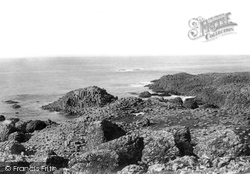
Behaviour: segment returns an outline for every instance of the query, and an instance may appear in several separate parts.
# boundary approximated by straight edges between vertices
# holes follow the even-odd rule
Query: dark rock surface
[[[196,98],[188,98],[184,100],[183,105],[185,108],[194,109],[198,108],[199,107],[196,100],[194,99]]]
[[[146,91],[142,92],[139,94],[139,97],[144,98],[148,98],[152,96],[150,92]]]
[[[5,119],[4,115],[0,115],[0,121],[4,121]]]

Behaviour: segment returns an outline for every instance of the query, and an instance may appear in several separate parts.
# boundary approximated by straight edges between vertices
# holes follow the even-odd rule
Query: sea
[[[153,80],[158,79],[163,75],[172,74],[183,72],[195,74],[214,72],[244,72],[250,70],[250,56],[242,55],[226,55],[222,56],[214,55],[209,56],[155,56],[133,57],[46,57],[32,58],[0,59],[0,115],[4,115],[7,118],[16,117],[25,120],[38,119],[43,120],[50,119],[59,122],[74,118],[59,113],[42,110],[40,106],[53,102],[68,92],[73,90],[90,86],[97,86],[106,89],[109,94],[120,97],[136,96],[137,93],[148,90],[145,86]],[[9,100],[17,101],[21,107],[14,109],[11,104],[5,102]]]

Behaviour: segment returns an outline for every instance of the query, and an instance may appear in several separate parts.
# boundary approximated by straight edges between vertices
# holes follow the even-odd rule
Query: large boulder
[[[49,125],[51,125],[56,124],[56,123],[49,120],[45,121],[37,120],[31,120],[27,121],[18,121],[15,125],[18,130],[25,133],[31,133],[37,130],[41,130],[45,128]]]
[[[186,98],[183,103],[183,106],[186,108],[193,109],[198,108],[198,105],[195,99],[196,98]]]
[[[16,128],[11,124],[0,124],[0,142],[6,141],[11,133],[12,133],[16,131]]]
[[[114,151],[118,154],[118,163],[119,167],[122,167],[131,164],[135,164],[139,161],[141,161],[142,153],[144,146],[143,138],[137,135],[133,134],[131,135],[129,135],[123,136],[117,139],[115,139],[106,143],[104,143],[96,147],[96,149],[108,149]]]
[[[28,122],[26,126],[26,132],[32,133],[33,132],[36,130],[41,130],[45,128],[47,126],[46,123],[40,120],[32,120]]]
[[[174,133],[174,140],[177,148],[179,149],[180,153],[181,156],[190,155],[194,155],[193,150],[193,145],[191,143],[191,136],[190,131],[188,127],[183,127],[179,129]]]
[[[25,142],[26,141],[26,137],[24,133],[22,132],[13,132],[15,133],[11,133],[8,138],[9,141],[16,141],[20,143]]]
[[[71,91],[56,101],[50,104],[41,107],[44,109],[52,111],[58,111],[70,114],[78,114],[85,108],[98,106],[96,107],[102,107],[111,102],[117,99],[117,98],[112,95],[108,93],[107,93],[105,89],[102,89],[96,86],[90,86],[90,87],[78,89],[73,91]]]
[[[26,151],[25,147],[20,143],[19,143],[15,141],[11,141],[11,143],[10,141],[6,147],[5,146],[5,151],[10,153],[11,154],[21,154],[21,153]]]
[[[173,104],[180,106],[184,105],[183,104],[183,100],[179,97],[174,97],[176,98],[169,99],[168,101]]]
[[[92,148],[105,142],[112,141],[110,140],[116,139],[126,134],[126,132],[120,127],[116,124],[106,120],[102,120],[104,121],[96,121],[89,124],[87,130],[86,128],[87,140],[87,146]]]

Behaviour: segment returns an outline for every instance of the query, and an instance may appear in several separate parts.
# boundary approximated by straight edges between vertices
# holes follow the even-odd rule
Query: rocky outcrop
[[[95,86],[90,86],[90,87],[78,89],[73,91],[71,91],[56,101],[50,104],[41,107],[44,108],[42,109],[53,111],[57,111],[69,114],[75,115],[81,113],[81,112],[84,108],[93,107],[102,107],[109,103],[110,103],[117,99],[117,98],[106,92],[106,90]]]
[[[56,123],[50,120],[43,121],[39,120],[30,120],[28,121],[19,121],[15,123],[15,127],[16,127],[18,131],[25,133],[32,133],[37,130],[41,130],[45,128],[50,125],[56,124]]]
[[[212,104],[217,106],[222,107],[227,110],[231,110],[231,109],[239,111],[245,110],[247,111],[250,102],[249,95],[250,73],[248,72],[239,72],[235,73],[212,73],[193,75],[185,73],[181,73],[172,75],[166,75],[157,80],[154,80],[152,85],[150,83],[149,88],[155,90],[153,91],[157,91],[160,89],[166,91],[175,91],[180,94],[184,95],[195,96],[199,99],[204,103]]]

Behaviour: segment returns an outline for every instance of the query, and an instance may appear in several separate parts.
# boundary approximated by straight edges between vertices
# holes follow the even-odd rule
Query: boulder
[[[16,130],[16,129],[13,125],[9,124],[11,125],[4,124],[0,124],[0,142],[6,141],[11,133],[15,132]]]
[[[35,131],[36,130],[41,130],[45,128],[48,124],[49,123],[39,120],[31,120],[29,121],[18,121],[15,125],[18,130],[25,133],[31,133]]]
[[[133,134],[131,135],[127,135],[102,144],[96,147],[96,149],[108,149],[114,151],[118,154],[118,161],[119,167],[123,167],[127,165],[134,164],[135,164],[139,161],[141,161],[142,153],[144,146],[143,138],[137,135]]]
[[[183,106],[186,108],[193,109],[198,108],[198,105],[195,99],[196,98],[186,98],[183,103]]]
[[[10,119],[11,123],[15,125],[19,120],[20,122],[20,119],[18,118],[10,118],[9,121]]]
[[[75,173],[98,174],[108,174],[112,172],[118,165],[119,157],[117,153],[115,151],[106,149],[101,149],[103,150],[92,150],[88,152],[82,154],[76,157],[76,159],[70,161],[70,172]]]
[[[32,120],[28,122],[26,126],[26,132],[32,133],[33,132],[36,130],[41,130],[45,128],[47,126],[46,123],[40,120]]]
[[[25,147],[20,143],[19,143],[15,141],[11,141],[5,148],[5,151],[7,151],[11,153],[12,154],[21,154],[21,153],[26,151]]]
[[[13,132],[15,133],[11,133],[8,138],[9,141],[15,141],[19,143],[25,142],[26,141],[26,137],[24,133],[22,132]]]
[[[174,133],[174,139],[176,146],[179,150],[181,156],[190,155],[194,155],[193,150],[193,145],[191,143],[191,136],[190,131],[188,127],[183,127],[179,129]]]
[[[0,121],[4,121],[5,119],[4,115],[0,115]]]
[[[116,124],[106,120],[102,120],[104,121],[96,121],[89,124],[87,130],[86,128],[87,140],[87,146],[91,148],[101,144],[118,138],[126,134],[126,132],[120,127]]]
[[[151,97],[151,93],[147,91],[143,91],[145,92],[141,92],[139,95],[139,97],[143,98],[147,98]]]
[[[61,98],[54,102],[50,104],[41,107],[44,109],[52,111],[58,111],[74,115],[80,114],[81,112],[84,108],[93,107],[102,107],[109,103],[110,103],[117,99],[117,98],[112,95],[108,93],[107,93],[105,89],[102,89],[96,86],[90,86],[90,87],[78,89],[73,91],[71,91]]]
[[[11,106],[15,109],[21,108],[21,106],[17,104],[15,104]]]
[[[183,104],[183,102],[181,98],[180,97],[177,97],[173,98],[168,100],[168,101],[173,104],[180,106],[184,105]]]

